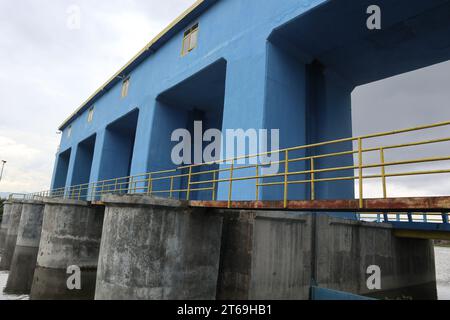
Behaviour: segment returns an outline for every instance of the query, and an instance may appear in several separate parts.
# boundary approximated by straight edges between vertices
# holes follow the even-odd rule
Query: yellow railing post
[[[386,200],[387,196],[387,188],[386,179],[385,160],[385,155],[384,148],[380,148],[380,152],[381,166],[382,183],[383,191],[383,196]]]
[[[173,193],[174,183],[174,179],[175,178],[171,177],[170,189],[170,193],[169,198],[173,198]]]
[[[124,189],[125,193],[130,194],[132,193],[133,185],[133,179],[132,177],[128,177],[126,180],[128,181],[128,186],[126,190],[125,191],[125,187]],[[127,184],[125,181],[125,186],[127,186]]]
[[[254,200],[259,201],[259,164],[257,164],[256,167],[256,199]]]
[[[358,166],[359,170],[359,207],[362,209],[364,207],[363,194],[363,159],[362,138],[358,138],[358,154],[359,162]]]
[[[217,173],[218,172],[214,171],[213,176],[213,191],[212,200],[215,201],[216,201],[217,187]]]
[[[288,204],[288,190],[289,164],[289,152],[287,149],[285,152],[285,166],[284,185],[284,208],[287,208]]]
[[[118,178],[116,178],[115,181],[114,189],[114,193],[118,193],[120,194],[120,191],[118,192],[117,188],[118,186]]]
[[[189,201],[190,199],[191,186],[192,172],[192,166],[190,166],[189,169],[188,179],[187,194],[186,200]]]
[[[234,162],[232,159],[232,163],[230,169],[229,186],[228,203],[228,208],[231,208],[232,204],[232,190],[233,182],[234,166]]]
[[[311,162],[311,200],[314,201],[315,199],[315,166],[314,159],[312,156],[310,160]]]
[[[147,192],[148,190],[147,194],[149,195],[152,195],[153,191],[153,183],[152,174],[149,174],[148,185],[148,189]]]

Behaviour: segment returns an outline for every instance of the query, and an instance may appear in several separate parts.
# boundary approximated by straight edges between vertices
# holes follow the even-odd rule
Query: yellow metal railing
[[[318,199],[318,184],[346,181],[358,182],[358,197],[360,208],[364,207],[364,182],[380,178],[383,197],[388,198],[388,178],[450,173],[450,156],[433,156],[431,153],[428,157],[414,158],[414,152],[407,152],[407,148],[450,142],[450,129],[447,133],[448,137],[421,140],[415,135],[411,137],[414,141],[401,144],[388,143],[389,137],[403,134],[424,132],[436,128],[450,128],[450,121],[435,124],[351,138],[341,139],[262,153],[254,155],[247,155],[212,163],[198,164],[126,177],[117,178],[31,194],[27,197],[49,197],[79,200],[99,200],[102,195],[110,193],[123,194],[144,194],[192,200],[194,193],[209,192],[208,200],[216,200],[221,195],[231,208],[233,198],[233,192],[238,184],[255,187],[255,198],[246,200],[261,200],[261,188],[278,187],[284,189],[280,192],[285,208],[292,199],[289,192],[292,185],[303,185],[308,188],[310,201]],[[429,163],[440,163],[440,167],[434,170],[396,171],[387,169],[393,169],[408,165],[426,164]],[[408,160],[387,161],[387,153],[392,150],[401,150]],[[329,167],[321,165],[321,160],[346,157],[346,161],[333,161],[339,165]],[[264,174],[263,169],[276,164],[280,166],[278,173]],[[269,162],[259,161],[260,157],[269,157],[277,154],[283,159]],[[368,154],[378,152],[378,163],[367,163]],[[364,146],[369,142],[378,138],[383,138],[382,142],[373,143],[376,146]],[[365,174],[369,169],[379,169],[381,173]],[[320,150],[320,148],[340,149],[333,152]],[[300,194],[293,200],[304,200],[304,194]],[[327,174],[336,175],[331,177],[323,177]],[[298,169],[299,163],[303,169]]]

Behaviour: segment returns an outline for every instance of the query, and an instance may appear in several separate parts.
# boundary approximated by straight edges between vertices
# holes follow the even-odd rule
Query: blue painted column
[[[107,129],[103,128],[96,132],[96,139],[94,151],[94,156],[93,158],[90,179],[90,183],[96,182],[99,181],[100,170],[102,154],[105,138],[105,132],[106,130]],[[89,191],[89,195],[93,196],[92,195],[93,190],[92,189]]]
[[[265,78],[265,72],[266,68],[265,61],[266,56],[263,48],[255,48],[240,57],[239,59],[235,58],[228,59],[227,69],[225,99],[223,117],[222,131],[225,135],[227,129],[235,130],[260,129],[264,127],[264,114],[263,110],[264,104]],[[233,183],[232,194],[234,200],[254,200],[256,192],[256,180],[246,180]],[[218,185],[218,200],[227,200],[229,191],[229,182],[223,182]],[[255,169],[246,169],[234,171],[234,178],[250,176],[255,175]],[[241,156],[249,153],[248,144],[246,150],[237,150],[237,146],[235,142],[235,156]],[[228,179],[231,174],[227,171],[220,173],[220,179]],[[230,165],[221,165],[220,168],[225,169],[230,168]],[[227,139],[224,137],[222,144],[227,146]],[[223,158],[226,158],[226,154],[222,154]],[[237,168],[245,164],[234,166]]]
[[[74,145],[76,146],[73,146],[71,151],[68,169],[67,173],[66,184],[66,188],[73,186],[72,179],[73,181],[73,174],[76,160],[78,149],[78,145]],[[66,196],[68,196],[67,190],[66,190]]]

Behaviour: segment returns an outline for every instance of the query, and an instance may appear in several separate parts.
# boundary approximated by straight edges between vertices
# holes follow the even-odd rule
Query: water
[[[9,273],[7,272],[0,271],[0,300],[29,300],[29,296],[25,295],[8,295],[3,293],[3,291],[6,286]]]
[[[439,300],[450,300],[450,248],[440,247],[435,247],[436,270],[437,284],[438,296]],[[3,290],[6,285],[8,276],[8,272],[0,272],[0,300],[29,300],[29,296],[25,295],[9,295],[3,294]]]

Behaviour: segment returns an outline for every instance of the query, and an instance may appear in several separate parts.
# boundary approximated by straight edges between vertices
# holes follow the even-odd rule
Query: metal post
[[[450,223],[449,222],[448,213],[444,212],[442,214],[443,223],[446,224]]]
[[[411,222],[409,223],[413,222],[413,217],[411,212],[409,212],[407,213],[408,221],[409,222]]]
[[[362,146],[362,139],[360,138],[358,138],[358,147],[359,163],[358,168],[359,166],[359,204],[360,208],[364,208],[363,195],[363,160],[362,155],[363,157]]]
[[[2,179],[3,173],[5,164],[8,162],[4,160],[1,160],[2,164],[2,167],[0,173],[0,182]]]
[[[217,187],[217,171],[214,171],[213,176],[213,181],[214,179],[213,186],[213,191],[212,200],[215,201],[216,201]]]
[[[233,161],[231,165],[230,171],[229,184],[228,204],[228,208],[231,208],[232,200],[232,187],[233,183],[234,165],[234,160],[231,161]]]
[[[387,197],[387,190],[386,179],[385,160],[385,155],[384,148],[380,148],[380,152],[381,164],[382,164],[381,169],[382,178],[383,194],[384,199],[388,198]]]
[[[188,182],[187,191],[187,195],[186,200],[189,201],[190,199],[191,186],[192,170],[192,166],[190,166],[189,169]]]
[[[118,186],[118,178],[116,178],[114,188],[114,193],[120,194],[121,193],[119,189],[119,191],[117,190]]]
[[[153,183],[152,174],[149,174],[148,185],[148,190],[147,194],[150,195],[152,195],[153,191]]]
[[[255,200],[258,201],[259,201],[259,164],[257,164],[256,167],[256,196]]]
[[[314,158],[311,158],[311,200],[314,201],[315,199],[315,167]]]
[[[173,194],[174,180],[173,175],[171,178],[170,189],[170,193],[169,198],[173,198]]]
[[[284,208],[287,208],[288,194],[288,185],[289,161],[289,152],[287,149],[285,152],[285,168],[284,187]]]

